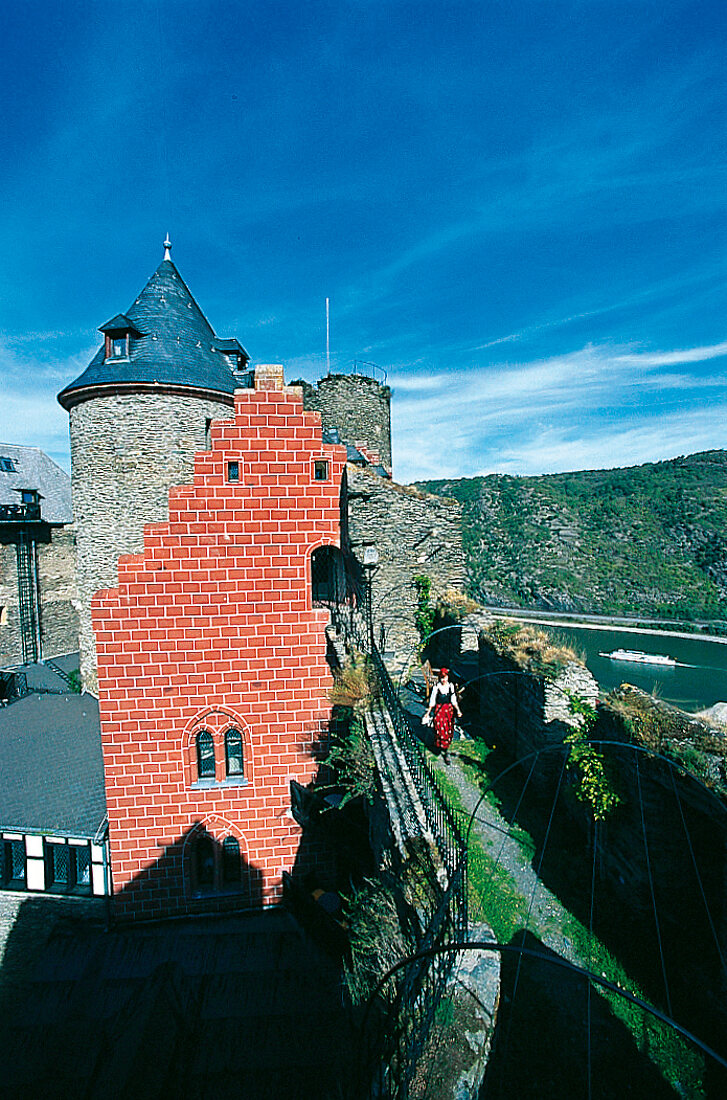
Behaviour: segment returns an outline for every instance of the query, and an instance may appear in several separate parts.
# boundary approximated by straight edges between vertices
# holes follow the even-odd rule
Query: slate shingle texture
[[[33,695],[19,700],[0,712],[0,829],[27,832],[52,832],[67,836],[93,838],[104,818],[106,811],[103,764],[97,701],[90,695]]]
[[[5,443],[0,443],[0,456],[10,459],[14,467],[14,471],[0,470],[0,504],[21,504],[20,490],[36,490],[40,493],[41,518],[48,523],[66,524],[72,522],[71,483],[69,475],[42,451],[38,448]]]
[[[137,327],[141,337],[129,336],[129,358],[107,360],[102,346],[84,372],[60,393],[58,400],[66,408],[72,407],[77,392],[93,386],[109,386],[139,383],[182,386],[229,394],[250,384],[247,373],[233,370],[232,344],[241,347],[235,340],[219,340],[171,260],[163,260],[131,307],[123,315]]]

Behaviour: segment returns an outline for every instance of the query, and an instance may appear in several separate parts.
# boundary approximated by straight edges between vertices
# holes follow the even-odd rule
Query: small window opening
[[[329,463],[325,460],[316,460],[314,463],[314,480],[319,481],[324,481],[328,480],[329,474]]]
[[[12,884],[23,885],[25,881],[25,846],[23,841],[16,840],[3,841],[0,853],[2,860],[0,867],[0,879],[4,885]]]
[[[120,333],[112,334],[106,333],[106,344],[105,355],[107,359],[124,358],[128,358],[129,340],[128,333]]]
[[[91,872],[90,849],[86,847],[75,846],[72,848],[75,858],[75,876],[76,886],[80,888],[91,886]]]
[[[13,473],[11,472],[16,472],[15,460],[5,456],[0,456],[0,471]]]
[[[201,779],[210,778],[215,779],[215,763],[213,739],[209,731],[204,730],[196,735],[196,741],[198,772],[198,777]]]
[[[197,887],[214,887],[215,877],[215,858],[213,842],[210,837],[204,836],[197,839],[194,846],[194,868]]]
[[[239,730],[235,729],[228,729],[225,734],[226,773],[228,777],[235,777],[244,775],[242,736]]]
[[[232,462],[228,462],[227,467],[227,478],[228,482],[239,482],[239,462],[234,461]]]
[[[240,849],[238,840],[233,836],[228,836],[223,840],[222,851],[222,880],[224,886],[229,886],[240,883],[241,879],[241,872]]]
[[[37,490],[21,490],[21,500],[23,504],[34,504],[38,503],[39,494]]]
[[[71,862],[71,854],[68,845],[64,843],[49,843],[47,847],[46,870],[46,886],[50,889],[54,888],[62,892],[68,891],[72,885]]]
[[[89,844],[69,844],[65,842],[56,842],[44,841],[45,861],[45,886],[48,891],[67,894],[82,894],[91,892],[91,857]]]

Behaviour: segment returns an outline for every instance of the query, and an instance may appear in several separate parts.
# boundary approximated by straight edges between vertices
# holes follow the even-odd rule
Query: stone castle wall
[[[41,625],[42,657],[52,657],[78,650],[79,622],[76,581],[76,542],[74,526],[51,530],[49,542],[38,546],[38,569],[41,609]]]
[[[231,403],[192,396],[137,393],[96,397],[72,407],[70,418],[74,518],[77,534],[77,574],[80,621],[81,672],[84,689],[96,693],[95,645],[90,616],[90,603],[95,591],[117,585],[117,558],[143,549],[143,524],[163,522],[168,518],[168,487],[192,481],[195,452],[205,450],[208,420],[232,418]]]
[[[19,606],[16,548],[15,541],[8,533],[0,543],[0,663],[4,665],[16,664],[22,662],[22,647],[19,622]]]
[[[399,485],[367,469],[348,465],[347,472],[348,543],[360,561],[366,546],[374,545],[379,553],[379,562],[372,581],[373,617],[377,642],[383,627],[386,650],[395,650],[404,656],[416,650],[419,639],[414,623],[417,599],[411,579],[418,574],[425,574],[431,579],[433,596],[451,589],[460,589],[464,583],[465,573],[461,531],[461,506],[456,502]]]
[[[322,427],[329,429],[338,429],[341,439],[355,445],[360,442],[370,451],[378,453],[382,464],[390,471],[392,464],[390,399],[391,389],[366,376],[353,374],[347,375],[333,374],[323,378],[314,386],[304,382],[295,382],[303,388],[304,408],[321,413]]]
[[[52,657],[76,651],[78,647],[79,622],[76,601],[76,558],[75,535],[73,527],[55,528],[39,525],[35,532],[37,542],[38,590],[40,603],[41,649],[42,657]],[[23,659],[19,614],[19,601],[16,544],[17,532],[6,526],[0,537],[0,665],[20,664]]]

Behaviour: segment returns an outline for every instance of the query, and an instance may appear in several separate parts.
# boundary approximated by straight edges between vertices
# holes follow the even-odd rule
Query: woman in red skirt
[[[435,748],[443,752],[444,763],[449,765],[450,761],[448,750],[452,740],[454,725],[454,714],[461,718],[461,714],[454,686],[448,679],[448,668],[440,668],[438,680],[432,691],[428,708],[425,717],[428,718],[434,709]]]

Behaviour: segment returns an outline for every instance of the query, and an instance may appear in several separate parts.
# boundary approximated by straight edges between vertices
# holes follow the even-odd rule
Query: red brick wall
[[[92,614],[98,653],[99,696],[116,913],[120,916],[153,916],[240,904],[240,893],[212,894],[196,884],[190,855],[195,837],[204,830],[214,844],[218,887],[222,840],[229,835],[237,839],[244,863],[243,884],[251,901],[268,905],[280,897],[282,871],[294,868],[302,832],[290,815],[289,780],[308,783],[317,768],[310,749],[328,718],[330,674],[325,658],[327,612],[311,606],[311,553],[319,544],[339,545],[339,494],[346,449],[321,443],[319,414],[304,412],[298,392],[271,388],[267,390],[236,393],[235,420],[215,422],[211,431],[211,450],[196,455],[194,484],[169,490],[169,524],[145,527],[144,554],[119,559],[119,587],[95,595]],[[244,743],[245,783],[225,780],[224,733],[231,726],[241,731]],[[197,778],[195,735],[202,728],[212,733],[216,757],[216,778],[201,783]],[[314,459],[329,461],[329,480],[314,480]],[[229,462],[239,463],[239,482],[228,482]]]

